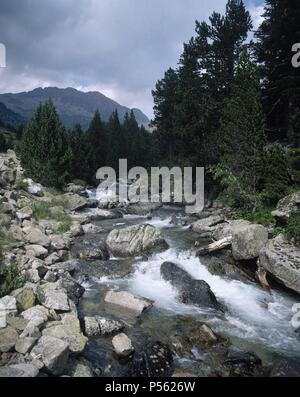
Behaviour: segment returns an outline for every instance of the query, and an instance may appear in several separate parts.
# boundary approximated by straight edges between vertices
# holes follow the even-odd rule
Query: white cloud
[[[264,19],[263,16],[264,11],[264,7],[263,6],[259,6],[251,5],[249,8],[253,21],[254,30],[257,30],[259,26],[260,26]]]
[[[60,87],[72,86],[86,91],[97,90],[128,107],[138,107],[151,116],[153,104],[151,92],[156,82],[170,66],[175,67],[182,52],[182,43],[188,41],[194,33],[195,20],[207,19],[214,10],[224,12],[226,0],[63,0],[1,0],[0,27],[0,36],[7,48],[7,68],[0,72],[0,92],[15,92],[31,90],[39,86],[43,87],[53,85]],[[258,24],[262,7],[250,6],[256,25]]]

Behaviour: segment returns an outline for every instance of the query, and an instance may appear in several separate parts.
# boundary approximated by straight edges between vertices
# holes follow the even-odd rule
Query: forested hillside
[[[255,212],[265,206],[272,206],[284,195],[299,184],[300,142],[299,106],[300,92],[300,71],[292,66],[292,45],[300,40],[298,27],[300,4],[296,1],[286,1],[266,0],[264,20],[253,40],[249,40],[249,35],[252,31],[251,17],[242,0],[228,0],[225,14],[213,13],[207,22],[196,22],[196,33],[184,47],[184,51],[179,61],[179,67],[175,70],[169,69],[157,84],[153,94],[155,105],[155,117],[153,122],[161,158],[167,158],[170,164],[175,164],[205,166],[208,172],[207,182],[214,178],[231,204],[237,207]]]

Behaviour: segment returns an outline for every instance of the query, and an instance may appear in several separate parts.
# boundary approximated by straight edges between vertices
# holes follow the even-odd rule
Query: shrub
[[[245,210],[241,210],[235,213],[233,217],[233,219],[243,219],[247,220],[252,223],[261,224],[265,226],[268,226],[274,222],[274,219],[272,215],[273,207],[265,206],[259,208],[254,212],[247,211]]]
[[[229,205],[233,208],[247,210],[245,211],[250,212],[254,209],[260,207],[262,203],[261,197],[259,193],[254,191],[247,186],[239,177],[229,170],[226,166],[220,164],[209,169],[212,174],[214,179],[219,182],[223,190],[221,194],[221,198]]]
[[[16,181],[16,188],[19,190],[27,191],[28,189],[28,183],[26,182],[22,179],[18,178]]]
[[[291,174],[293,179],[296,183],[296,184],[300,185],[300,149],[293,149],[288,151],[288,160],[290,171]]]
[[[27,277],[19,272],[17,266],[13,265],[5,267],[3,267],[0,271],[0,298],[9,294],[14,290],[23,287],[27,280]]]
[[[75,179],[71,182],[75,185],[84,187],[86,186],[86,182],[82,181],[84,180],[79,179]]]
[[[12,235],[5,229],[1,228],[0,231],[0,298],[9,294],[14,290],[22,287],[28,279],[23,275],[21,275],[18,269],[15,265],[7,266],[3,266],[3,253],[11,247],[15,241]]]
[[[281,145],[277,144],[273,144],[265,147],[264,150],[264,165],[263,170],[262,181],[263,187],[262,192],[263,202],[270,204],[275,204],[284,196],[289,192],[288,160],[286,152]]]
[[[300,245],[300,210],[298,210],[298,211],[291,215],[291,216],[288,221],[286,230],[286,234],[289,240],[295,244]]]

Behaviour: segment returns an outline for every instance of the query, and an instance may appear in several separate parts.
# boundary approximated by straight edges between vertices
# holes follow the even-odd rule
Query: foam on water
[[[132,292],[148,298],[154,300],[156,306],[178,314],[194,314],[206,312],[198,308],[181,304],[178,300],[176,290],[167,282],[162,279],[160,273],[161,264],[167,260],[178,264],[194,278],[205,281],[209,284],[219,301],[223,302],[227,309],[225,321],[212,317],[211,321],[219,332],[225,332],[230,335],[268,346],[271,350],[282,352],[288,355],[300,357],[300,343],[290,322],[292,315],[291,309],[295,301],[288,296],[275,291],[272,297],[255,284],[226,279],[211,274],[192,253],[187,251],[179,253],[173,248],[163,253],[153,255],[148,261],[140,262],[133,276],[129,281],[129,288]]]

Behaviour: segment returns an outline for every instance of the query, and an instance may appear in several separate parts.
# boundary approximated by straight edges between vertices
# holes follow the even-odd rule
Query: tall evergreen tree
[[[129,168],[146,165],[147,162],[146,157],[147,157],[146,152],[144,149],[144,145],[145,135],[139,126],[137,122],[133,110],[131,113],[126,115],[124,121],[122,128],[126,137],[127,143],[127,154],[128,164]]]
[[[165,73],[164,79],[158,81],[155,88],[152,92],[154,100],[154,113],[155,117],[153,125],[157,129],[161,145],[160,146],[162,156],[167,156],[168,161],[173,162],[176,151],[176,118],[175,116],[177,107],[179,103],[178,96],[178,88],[179,80],[177,72],[171,68]]]
[[[107,161],[107,165],[111,167],[117,171],[119,166],[119,160],[122,156],[123,152],[122,141],[121,136],[123,135],[121,126],[117,110],[115,110],[111,116],[107,124],[108,143]]]
[[[163,143],[162,136],[168,139],[171,135],[177,159],[181,157],[191,165],[207,164],[218,161],[215,142],[215,133],[219,128],[223,102],[230,92],[230,88],[239,56],[248,33],[252,26],[250,15],[241,0],[229,0],[226,7],[226,11],[224,16],[218,13],[213,13],[208,22],[196,23],[196,35],[184,47],[184,51],[180,59],[179,68],[177,72],[168,71],[163,81],[159,82],[153,94],[156,106],[154,124],[158,130],[157,135]],[[162,111],[167,108],[167,112]]]
[[[265,134],[265,119],[261,102],[261,96],[258,71],[255,65],[251,61],[246,51],[244,51],[241,57],[231,88],[231,94],[226,101],[221,122],[220,135],[223,139],[221,164],[218,168],[218,173],[224,185],[229,189],[229,194],[233,199],[239,201],[236,205],[256,208],[260,203],[260,197],[258,193],[263,189],[262,182],[264,167],[263,159],[264,155],[264,147],[266,143]]]
[[[82,129],[80,124],[77,124],[73,129],[69,131],[68,136],[68,142],[72,155],[71,159],[70,172],[72,179],[80,179],[84,181],[88,181],[90,176],[89,173],[88,158],[87,154],[88,154],[89,143],[87,141],[86,136]]]
[[[91,183],[95,181],[96,173],[98,169],[106,165],[107,159],[107,151],[108,147],[107,136],[104,124],[102,122],[100,114],[97,109],[86,134],[86,140],[88,147],[87,153],[88,165],[88,172],[89,176],[88,179]]]
[[[26,171],[28,176],[47,186],[61,187],[68,179],[68,172],[69,168],[70,154],[66,138],[66,133],[53,104],[51,100],[39,105],[35,114],[31,119],[27,127],[23,133],[22,140],[20,146],[20,152],[22,165]]]
[[[257,35],[259,42],[257,46],[257,57],[261,65],[264,93],[264,104],[267,115],[269,136],[274,141],[279,139],[284,140],[293,145],[297,143],[296,138],[299,126],[297,119],[299,114],[300,104],[300,74],[299,69],[294,68],[291,62],[293,54],[291,51],[294,44],[300,42],[300,31],[299,27],[300,13],[300,2],[297,0],[266,0],[264,20],[259,29]]]

